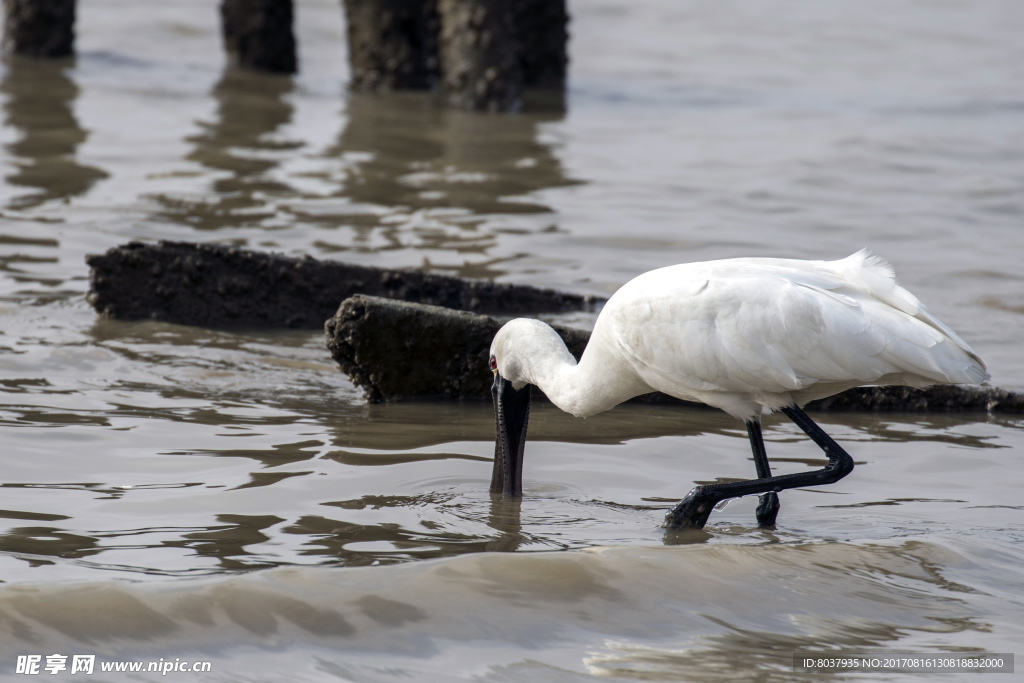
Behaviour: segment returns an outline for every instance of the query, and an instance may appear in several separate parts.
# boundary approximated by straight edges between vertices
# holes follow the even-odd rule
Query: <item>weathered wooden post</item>
[[[441,18],[441,29],[439,49],[444,91],[451,103],[466,109],[495,111],[515,111],[521,107],[523,88],[523,71],[519,56],[512,3],[501,0],[438,0],[438,11]]]
[[[343,0],[346,14],[353,91],[372,92],[409,89],[431,90],[439,85],[450,104],[472,110],[513,111],[520,108],[525,88],[560,93],[564,90],[567,60],[567,14],[565,0]]]
[[[225,48],[233,64],[245,68],[283,73],[295,73],[297,68],[296,45],[293,32],[293,0],[223,0],[221,6],[222,25]]]
[[[568,15],[565,0],[516,0],[513,4],[514,21],[518,43],[518,52],[525,88],[559,92],[564,91],[568,64]]]
[[[3,0],[4,12],[4,25],[2,43],[4,52],[14,54],[36,57],[70,57],[74,51],[74,29],[76,0]]]
[[[372,92],[412,89],[432,89],[438,80],[437,36],[439,29],[436,0],[344,0],[348,37],[352,90]]]

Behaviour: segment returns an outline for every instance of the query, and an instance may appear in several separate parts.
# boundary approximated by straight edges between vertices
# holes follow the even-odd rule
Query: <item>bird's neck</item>
[[[591,341],[578,364],[567,351],[562,357],[548,356],[538,359],[533,368],[533,381],[559,409],[579,417],[585,417],[605,411],[632,397],[652,391],[644,384],[618,359],[613,359],[603,345],[595,344]]]

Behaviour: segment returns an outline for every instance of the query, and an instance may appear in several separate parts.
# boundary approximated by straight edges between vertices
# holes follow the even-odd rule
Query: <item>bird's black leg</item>
[[[763,440],[760,419],[756,418],[746,422],[747,431],[753,453],[758,479],[766,479],[771,477],[771,471]],[[770,491],[759,496],[759,502],[756,512],[757,521],[761,527],[771,527],[775,525],[777,515],[780,508],[780,504],[777,492]]]
[[[851,472],[854,466],[853,459],[797,406],[782,408],[783,413],[802,429],[824,452],[829,462],[823,469],[810,472],[771,476],[754,480],[697,486],[671,511],[666,516],[666,526],[673,528],[703,528],[715,504],[723,500],[749,495],[773,493],[792,488],[835,483]],[[755,451],[755,463],[759,457]],[[767,456],[764,463],[767,469]]]

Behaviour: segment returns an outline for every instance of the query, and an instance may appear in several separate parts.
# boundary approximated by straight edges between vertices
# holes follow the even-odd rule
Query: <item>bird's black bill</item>
[[[496,438],[494,464],[490,492],[513,496],[522,496],[522,464],[526,438],[531,396],[531,385],[528,384],[518,391],[497,372],[492,386],[496,423]]]

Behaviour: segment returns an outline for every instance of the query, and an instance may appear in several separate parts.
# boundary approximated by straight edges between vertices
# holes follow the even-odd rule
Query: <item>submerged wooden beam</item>
[[[352,382],[363,389],[367,399],[376,402],[421,398],[447,398],[491,401],[492,374],[488,368],[490,342],[502,323],[489,316],[368,296],[355,296],[343,302],[333,317],[325,323],[326,343],[333,357]],[[809,405],[812,410],[946,412],[950,411],[1024,413],[1024,394],[993,388],[944,385],[924,390],[901,387],[859,387]],[[555,326],[571,353],[579,360],[591,334],[584,330]],[[633,399],[642,402],[703,406],[655,393]]]
[[[463,279],[411,270],[387,269],[256,252],[228,246],[177,242],[142,243],[132,242],[86,258],[91,268],[88,301],[105,317],[128,320],[149,319],[206,327],[297,328],[318,329],[338,310],[339,302],[360,293],[465,310],[507,315],[592,309],[599,299],[526,286]]]
[[[3,0],[4,14],[4,22],[2,44],[5,53],[36,57],[68,57],[74,53],[74,30],[76,6],[76,0]]]

